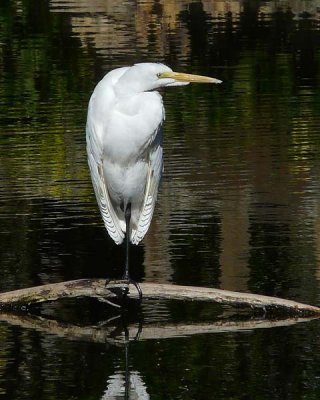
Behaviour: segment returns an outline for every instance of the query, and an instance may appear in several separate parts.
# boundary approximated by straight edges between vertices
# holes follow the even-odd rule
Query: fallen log
[[[261,309],[265,312],[269,312],[297,316],[320,316],[320,308],[318,307],[289,300],[268,296],[203,287],[184,286],[168,284],[152,283],[141,283],[140,286],[143,293],[143,300],[153,299],[181,300],[214,302],[237,307],[249,307],[253,309]],[[105,287],[105,280],[101,279],[81,279],[71,281],[49,284],[0,293],[0,309],[14,309],[29,306],[32,304],[58,300],[66,298],[85,297],[92,297],[96,298],[100,301],[111,301],[115,299],[116,295]],[[131,290],[128,295],[129,299],[138,299],[138,294],[133,285]]]

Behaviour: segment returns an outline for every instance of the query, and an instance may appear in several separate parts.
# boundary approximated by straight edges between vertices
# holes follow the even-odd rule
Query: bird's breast
[[[109,161],[105,161],[103,167],[105,176],[108,183],[108,190],[111,198],[116,199],[120,204],[123,199],[135,202],[139,202],[143,200],[148,170],[148,164],[142,160],[138,160],[136,163],[128,165],[125,167],[118,164],[110,163]]]
[[[164,111],[161,96],[155,92],[148,92],[126,98],[119,100],[109,112],[108,118],[108,122],[104,128],[103,141],[103,152],[105,157],[110,161],[119,164],[128,165],[136,162],[145,153],[152,142],[164,118]]]

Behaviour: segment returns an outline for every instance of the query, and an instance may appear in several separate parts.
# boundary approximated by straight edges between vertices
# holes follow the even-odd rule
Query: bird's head
[[[119,83],[128,89],[131,89],[135,92],[140,92],[154,90],[163,87],[178,86],[187,85],[192,82],[207,83],[219,83],[223,82],[215,78],[171,71],[173,70],[166,65],[159,63],[140,63],[132,66],[123,74],[119,81]]]

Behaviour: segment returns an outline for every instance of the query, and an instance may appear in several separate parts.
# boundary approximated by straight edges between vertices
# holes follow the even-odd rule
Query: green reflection
[[[176,283],[206,285],[278,295],[315,304],[319,303],[319,138],[320,116],[319,73],[319,20],[316,1],[289,2],[281,9],[276,1],[191,2],[141,1],[120,3],[115,1],[1,0],[0,5],[0,266],[1,290],[46,282],[90,276],[116,276],[122,263],[122,250],[106,238],[94,200],[86,161],[84,132],[87,102],[95,84],[109,69],[139,61],[163,61],[178,70],[216,76],[225,81],[217,91],[200,85],[168,91],[164,95],[167,115],[165,131],[165,174],[154,223],[143,245],[133,251],[134,274],[140,279],[172,281]],[[318,327],[316,323],[303,327],[156,342],[140,343],[133,347],[131,361],[140,372],[152,398],[317,399],[319,395]],[[68,343],[61,339],[3,326],[0,335],[3,345],[0,356],[0,394],[11,398],[97,398],[102,397],[108,377],[123,368],[122,351],[114,347],[108,352],[101,346]],[[178,307],[169,309],[171,316],[208,315],[204,309],[181,311]]]

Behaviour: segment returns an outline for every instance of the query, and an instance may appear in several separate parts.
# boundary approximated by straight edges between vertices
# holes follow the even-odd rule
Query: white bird
[[[165,113],[162,98],[157,89],[164,87],[186,85],[192,82],[221,83],[218,79],[196,75],[173,72],[170,68],[160,63],[140,63],[132,66],[114,69],[105,75],[95,88],[89,102],[87,118],[86,133],[88,161],[95,194],[105,226],[109,234],[116,244],[121,244],[126,237],[126,261],[123,281],[132,282],[129,278],[129,243],[138,244],[144,237],[150,225],[163,169],[162,127],[165,117]]]

